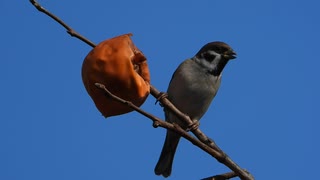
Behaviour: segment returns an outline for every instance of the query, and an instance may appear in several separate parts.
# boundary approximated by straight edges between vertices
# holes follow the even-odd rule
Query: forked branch
[[[147,117],[153,121],[153,125],[155,128],[159,127],[159,126],[176,132],[183,137],[188,140],[192,143],[211,155],[216,158],[221,158],[220,153],[216,151],[217,150],[211,148],[204,143],[192,136],[178,125],[176,124],[169,123],[158,118],[146,112],[129,101],[127,101],[111,93],[105,86],[105,85],[99,83],[95,83],[95,85],[106,93],[106,96],[110,97],[115,100],[121,103],[130,107],[134,110],[143,115]]]

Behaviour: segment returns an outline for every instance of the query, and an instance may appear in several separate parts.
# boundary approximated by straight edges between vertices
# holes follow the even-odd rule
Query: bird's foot
[[[200,122],[197,120],[193,120],[193,122],[187,127],[186,131],[193,131],[197,129],[198,129],[199,125],[200,127]]]
[[[169,97],[168,96],[168,94],[164,92],[160,92],[155,103],[156,105],[160,100],[161,102],[161,99]],[[160,103],[159,102],[160,106],[162,106],[162,107],[164,106]]]

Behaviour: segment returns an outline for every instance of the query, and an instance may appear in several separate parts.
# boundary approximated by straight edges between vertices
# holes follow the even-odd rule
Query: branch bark
[[[198,128],[194,130],[191,132],[202,142],[213,149],[218,153],[214,155],[213,154],[209,154],[216,158],[216,160],[225,165],[233,171],[237,173],[237,174],[241,179],[252,180],[254,179],[252,175],[246,171],[244,170],[238,165],[225,153],[219,148],[213,140],[209,138]],[[150,91],[153,96],[159,100],[162,105],[166,108],[170,109],[172,112],[176,114],[178,118],[179,118],[188,124],[192,124],[192,120],[187,116],[177,109],[166,97],[158,99],[161,95],[161,94],[157,89],[152,86],[150,86]]]
[[[192,136],[178,125],[176,124],[169,123],[154,116],[153,115],[146,112],[129,101],[127,101],[111,93],[105,86],[105,85],[98,83],[94,83],[97,87],[105,92],[107,96],[130,107],[139,113],[145,116],[153,121],[153,127],[157,128],[159,126],[176,132],[183,137],[188,140],[192,143],[211,155],[216,158],[219,158],[220,154],[220,153],[206,145],[206,144],[200,141]]]
[[[64,27],[67,31],[68,35],[69,34],[73,37],[75,37],[79,39],[87,44],[92,47],[93,47],[97,46],[92,42],[78,33],[65,23],[59,18],[53,14],[48,11],[44,8],[35,0],[30,0],[30,3],[39,11],[47,15]]]
[[[220,174],[222,175],[217,175],[210,177],[208,177],[200,180],[223,180],[230,179],[238,176],[237,175],[235,172],[227,172],[229,173]]]
[[[217,180],[217,178],[221,178],[219,180],[231,178],[238,176],[243,180],[254,180],[253,176],[248,172],[241,168],[218,147],[214,141],[206,136],[199,128],[192,130],[192,133],[199,139],[197,139],[192,136],[178,125],[169,123],[158,118],[144,111],[130,102],[122,99],[114,95],[106,89],[104,85],[100,84],[97,81],[96,86],[107,93],[106,94],[115,100],[116,100],[130,107],[141,114],[145,116],[153,121],[153,127],[158,127],[159,126],[176,132],[215,158],[220,162],[230,168],[233,172],[228,173],[214,176],[210,178],[216,178],[212,180]],[[69,26],[65,23],[59,18],[42,7],[38,2],[34,0],[30,0],[31,4],[38,10],[43,13],[47,15],[64,27],[71,36],[79,39],[87,44],[92,47],[97,46],[92,42],[75,31]],[[186,124],[190,125],[194,122],[187,116],[178,110],[166,97],[160,98],[161,94],[156,88],[150,85],[150,89],[151,93],[155,98],[159,100],[164,107],[170,110],[178,116],[182,120],[186,122]]]

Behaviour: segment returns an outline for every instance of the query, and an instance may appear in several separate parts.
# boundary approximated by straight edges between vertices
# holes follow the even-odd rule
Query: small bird
[[[189,116],[193,122],[198,122],[205,113],[216,94],[219,88],[221,80],[221,73],[229,60],[236,58],[236,54],[230,46],[223,42],[212,42],[203,46],[195,56],[190,59],[188,59],[181,63],[174,73],[170,82],[167,92],[169,100],[182,112]],[[160,157],[154,171],[156,175],[161,175],[165,177],[171,176],[172,165],[176,149],[181,136],[172,131],[167,130],[166,137]],[[165,118],[167,122],[178,124],[185,130],[189,127],[181,121],[172,113],[168,110],[164,109],[165,113]]]

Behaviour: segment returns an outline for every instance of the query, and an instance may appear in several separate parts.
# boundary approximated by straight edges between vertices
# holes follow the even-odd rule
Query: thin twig
[[[167,96],[161,96],[164,98],[157,98],[160,103],[166,108],[171,110],[178,118],[183,120],[185,122],[190,125],[193,123],[189,116],[188,116],[177,109],[166,97]],[[197,129],[191,130],[195,135],[198,139],[205,143],[212,148],[220,152],[222,152],[222,150],[218,147],[214,141],[210,139],[198,128]],[[154,97],[158,97],[162,95],[162,93],[152,86],[150,88],[150,92]]]
[[[61,25],[67,30],[67,33],[74,37],[75,37],[88,44],[89,46],[93,47],[97,46],[92,42],[75,31],[65,23],[59,18],[51,13],[41,6],[38,2],[34,0],[30,0],[30,1],[36,8],[38,10],[41,12],[42,12],[47,15],[53,19]]]
[[[220,153],[206,145],[206,144],[200,141],[188,133],[178,125],[176,124],[169,123],[158,118],[146,112],[129,101],[127,101],[111,93],[105,86],[105,85],[99,83],[95,83],[96,87],[102,90],[106,93],[106,96],[110,97],[115,100],[128,106],[143,115],[147,117],[153,121],[153,125],[154,127],[158,127],[159,126],[176,132],[183,137],[187,139],[195,145],[211,155],[216,158],[220,158]]]
[[[218,152],[215,148],[211,148],[211,147],[195,138],[188,133],[178,125],[176,124],[172,124],[162,120],[146,112],[129,101],[127,101],[111,93],[105,86],[105,85],[99,83],[95,83],[96,87],[104,91],[106,96],[110,97],[115,100],[128,106],[139,113],[147,117],[153,121],[153,125],[154,127],[158,127],[159,126],[175,132],[191,142],[193,144],[197,146],[218,160],[220,159],[229,158],[227,157],[223,157],[221,156],[221,152]],[[205,180],[224,180],[232,178],[237,177],[237,174],[234,172],[231,172],[227,173],[213,176],[208,178],[205,178]],[[167,107],[170,107],[171,102],[169,102],[169,106]],[[177,108],[173,106],[174,110],[175,109]],[[246,170],[245,173],[249,173]]]
[[[219,174],[221,175],[216,175],[214,176],[201,179],[202,180],[225,180],[230,179],[238,176],[237,175],[235,172],[227,172],[229,173]]]
[[[241,179],[246,180],[252,180],[254,179],[251,174],[245,171],[241,168],[235,163],[215,144],[213,140],[209,139],[205,134],[201,132],[199,128],[192,131],[195,135],[200,141],[199,141],[182,129],[180,126],[168,123],[157,118],[150,114],[143,111],[138,107],[136,107],[131,103],[120,98],[115,96],[110,93],[109,95],[114,98],[121,102],[120,99],[125,104],[129,106],[140,113],[153,120],[155,127],[159,126],[165,128],[175,131],[185,138],[214,157],[220,162],[224,164],[236,173]],[[75,37],[88,44],[89,46],[93,47],[97,46],[95,44],[75,31],[69,26],[65,23],[59,18],[42,7],[38,2],[34,0],[30,0],[34,7],[41,12],[42,12],[50,17],[64,27],[71,36]],[[190,118],[182,113],[172,105],[172,104],[167,98],[163,98],[159,100],[164,106],[176,114],[180,118],[186,122],[186,124],[191,124],[192,122]],[[150,87],[151,93],[155,98],[158,98],[160,93],[156,88],[151,85]],[[107,90],[100,84],[96,84],[100,89]]]
[[[206,144],[210,147],[216,150],[219,154],[219,156],[215,157],[219,162],[225,165],[238,174],[241,179],[253,180],[254,179],[251,174],[245,171],[238,165],[225,153],[219,148],[213,140],[209,138],[198,128],[192,131],[192,133],[202,142]],[[192,120],[187,116],[176,108],[165,96],[164,98],[162,98],[158,99],[161,104],[172,111],[180,119],[190,124],[192,123]],[[150,88],[150,92],[153,96],[157,98],[157,97],[161,96],[161,94],[157,89],[152,86]]]

